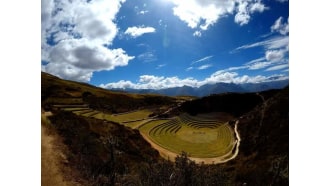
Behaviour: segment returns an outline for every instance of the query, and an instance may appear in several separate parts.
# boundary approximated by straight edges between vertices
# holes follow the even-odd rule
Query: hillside
[[[56,134],[67,150],[63,152],[67,161],[61,164],[62,167],[72,170],[75,174],[73,182],[85,185],[245,185],[288,185],[289,110],[289,88],[253,93],[232,93],[216,94],[194,100],[190,97],[171,97],[147,94],[132,94],[109,91],[86,84],[63,80],[42,72],[41,80],[42,92],[42,108],[50,111],[54,114],[48,117],[50,122],[45,126],[47,130]],[[191,161],[186,153],[182,153],[174,161],[168,161],[162,158],[159,153],[145,140],[138,129],[132,129],[128,123],[137,123],[129,121],[128,117],[145,117],[139,115],[147,110],[153,111],[152,119],[167,116],[166,120],[176,117],[178,121],[189,118],[201,119],[201,114],[218,113],[226,113],[229,117],[223,117],[233,128],[233,123],[237,122],[237,129],[241,138],[238,155],[234,159],[222,164],[209,165],[205,164],[199,165]],[[91,114],[85,115],[85,113],[103,114],[111,119],[101,119]],[[138,110],[136,114],[129,111]],[[203,127],[199,123],[197,127]],[[214,129],[202,129],[205,131]],[[78,108],[81,110],[71,111]]]
[[[85,104],[89,107],[98,110],[105,110],[108,112],[114,113],[125,112],[143,107],[156,107],[160,105],[168,105],[175,104],[176,100],[177,99],[166,96],[164,96],[149,94],[138,94],[120,93],[107,90],[93,86],[88,84],[65,80],[59,78],[49,74],[42,72],[41,75],[41,86],[42,88],[41,93],[42,107],[48,110],[55,105],[81,105]]]
[[[226,165],[225,166],[235,175],[235,183],[252,183],[252,185],[288,185],[289,173],[289,87],[287,87],[271,96],[268,94],[274,94],[274,92],[265,92],[265,94],[261,94],[265,98],[264,102],[245,114],[240,119],[239,130],[241,137],[240,153],[236,159]]]

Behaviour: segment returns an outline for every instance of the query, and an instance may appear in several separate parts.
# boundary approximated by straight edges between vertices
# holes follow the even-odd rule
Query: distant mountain
[[[147,93],[160,94],[170,96],[176,96],[185,95],[203,97],[212,94],[216,94],[228,92],[246,93],[249,92],[258,92],[273,89],[281,89],[289,85],[289,80],[280,80],[282,81],[277,81],[258,83],[247,83],[243,84],[225,83],[207,84],[197,88],[186,86],[170,88],[155,90],[157,89],[111,89],[117,91],[121,91],[133,93]]]

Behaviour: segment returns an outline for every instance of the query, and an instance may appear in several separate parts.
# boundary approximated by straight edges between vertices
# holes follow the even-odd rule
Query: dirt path
[[[231,152],[228,153],[222,156],[211,158],[200,158],[190,157],[188,158],[194,161],[195,161],[195,163],[199,164],[203,163],[206,164],[213,164],[224,163],[229,161],[237,157],[239,151],[239,147],[241,139],[237,130],[237,126],[239,122],[238,119],[235,124],[235,130],[234,128],[235,134],[237,139],[235,147],[236,147],[234,154],[233,153],[231,157]],[[164,148],[153,142],[149,137],[141,132],[140,133],[147,142],[155,149],[159,152],[162,157],[169,160],[173,162],[175,161],[175,158],[180,154],[175,153]]]
[[[265,109],[267,105],[266,104],[264,96],[258,93],[255,93],[259,96],[260,96],[263,102],[261,108],[262,106],[261,110],[262,108],[261,114],[261,118],[259,124],[259,126],[262,126],[264,118],[265,113]]]
[[[81,185],[77,183],[72,181],[68,181],[65,177],[62,171],[63,162],[67,160],[57,144],[56,140],[56,135],[50,134],[47,132],[47,128],[42,123],[41,128],[41,185],[44,186],[72,186]],[[41,113],[45,116],[49,115],[49,113]]]

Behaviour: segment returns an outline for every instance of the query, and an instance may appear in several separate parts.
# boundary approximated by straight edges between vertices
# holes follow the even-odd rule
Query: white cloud
[[[249,22],[250,18],[250,16],[248,10],[248,2],[246,1],[240,1],[240,2],[237,8],[237,14],[235,16],[235,22],[241,25],[247,24]]]
[[[289,37],[287,36],[279,36],[281,37],[277,37],[263,41],[254,43],[241,46],[235,49],[234,51],[245,49],[247,49],[257,47],[263,46],[264,47],[267,49],[271,49],[284,48],[288,46],[289,44]]]
[[[265,58],[269,61],[279,61],[283,60],[287,51],[285,50],[267,50],[265,54]]]
[[[201,62],[206,61],[213,57],[213,55],[209,55],[211,56],[206,56],[202,58],[192,62],[191,64],[193,64]]]
[[[120,88],[124,89],[128,88],[139,89],[160,89],[176,87],[188,86],[195,87],[199,87],[206,84],[213,84],[221,82],[226,83],[235,83],[239,84],[244,83],[256,83],[273,81],[282,80],[287,80],[288,76],[280,74],[279,75],[263,76],[260,75],[256,76],[250,76],[246,75],[240,76],[235,72],[225,72],[221,70],[214,73],[205,79],[200,81],[193,78],[187,78],[181,79],[175,76],[173,77],[166,77],[160,76],[146,75],[140,76],[138,83],[133,83],[130,81],[126,81],[122,80],[117,82],[105,84],[101,84],[100,87],[109,89],[116,88]]]
[[[270,62],[255,62],[257,63],[250,64],[248,67],[248,69],[252,70],[256,70],[268,67],[269,66],[273,64]]]
[[[271,67],[265,70],[267,71],[271,71],[280,70],[286,68],[290,67],[289,66],[288,64],[281,64],[283,65],[278,65]]]
[[[135,84],[130,81],[121,80],[119,81],[114,83],[110,83],[106,85],[102,84],[100,86],[101,88],[116,89],[121,88],[119,89],[124,89],[131,88],[135,89],[137,88],[136,84]]]
[[[160,64],[158,65],[157,65],[156,69],[158,69],[162,68],[166,66],[166,64]]]
[[[212,67],[212,64],[207,64],[197,67],[198,70],[202,70]]]
[[[274,32],[278,32],[283,35],[287,35],[289,32],[289,18],[288,18],[287,23],[284,23],[283,21],[283,17],[279,17],[271,27],[271,31]]]
[[[241,25],[247,24],[249,22],[251,14],[258,12],[263,12],[268,8],[259,0],[252,1],[250,0],[193,0],[189,1],[175,0],[171,0],[175,6],[173,9],[173,14],[186,23],[190,28],[195,29],[199,28],[203,30],[207,30],[209,26],[210,26],[217,22],[220,18],[230,14],[236,13],[235,18],[235,22]]]
[[[135,38],[147,33],[152,33],[156,31],[155,28],[151,27],[147,27],[141,26],[137,27],[136,26],[132,27],[127,28],[126,32],[125,30],[125,34],[126,34],[130,35]]]
[[[192,67],[189,67],[185,70],[188,71],[195,69]]]
[[[287,61],[283,59],[284,60],[278,61],[280,60],[267,61],[265,57],[261,57],[263,58],[260,58],[253,60],[250,61],[241,66],[231,67],[222,70],[217,72],[221,72],[221,73],[234,71],[246,69],[249,70],[257,70],[265,68],[273,65],[287,63]]]
[[[142,83],[153,83],[158,82],[164,79],[164,77],[159,77],[151,75],[142,75],[141,77],[140,75],[140,79],[139,82]]]
[[[139,55],[138,56],[137,58],[142,61],[146,63],[155,61],[157,60],[157,56],[155,56],[155,54],[153,52],[149,51],[144,53],[143,53]]]
[[[192,34],[194,35],[192,36],[201,37],[201,35],[202,35],[200,31],[196,31]]]
[[[42,23],[42,60],[47,61],[49,64],[42,65],[42,69],[47,72],[65,79],[69,79],[79,81],[89,81],[95,71],[107,70],[111,70],[118,66],[126,66],[130,60],[135,58],[126,54],[124,50],[120,48],[116,49],[110,49],[106,47],[111,46],[113,40],[117,34],[118,30],[114,21],[121,5],[126,0],[114,0],[110,1],[96,0],[88,2],[83,0],[65,1],[50,0],[48,1],[42,1],[41,19]],[[54,44],[49,44],[50,40]]]
[[[269,8],[264,5],[261,1],[262,0],[257,0],[253,1],[249,0],[237,0],[237,4],[238,4],[236,8],[235,22],[242,26],[243,25],[248,24],[249,20],[250,22],[251,14],[257,12],[261,13]]]
[[[49,52],[49,59],[50,63],[44,67],[46,71],[52,74],[56,74],[63,78],[68,79],[82,81],[89,81],[94,71],[107,70],[111,70],[118,66],[124,66],[128,64],[129,60],[135,58],[127,55],[126,55],[125,51],[120,48],[111,50],[103,46],[98,45],[90,43],[87,39],[68,39],[58,43],[58,44],[52,47]],[[84,75],[85,73],[90,75]]]
[[[142,15],[143,15],[149,12],[148,10],[143,10],[138,13]]]
[[[173,11],[174,15],[178,16],[180,20],[181,20],[187,23],[190,28],[197,28],[198,26],[203,29],[206,30],[209,26],[213,24],[218,20],[219,16],[223,15],[229,12],[232,12],[234,7],[235,2],[230,0],[216,1],[194,0],[190,1],[172,0],[172,2],[176,5],[173,9]]]
[[[228,72],[218,71],[212,74],[211,75],[211,76],[207,78],[201,83],[202,85],[207,84],[214,84],[219,82],[228,83],[232,83],[234,80],[236,76],[237,78],[238,74],[239,73],[233,72]]]
[[[162,77],[150,75],[142,75],[144,76],[140,76],[138,83],[133,83],[129,81],[126,81],[122,80],[118,82],[113,83],[109,83],[105,85],[101,83],[100,87],[105,88],[111,89],[112,88],[121,88],[126,89],[124,88],[144,89],[159,89],[177,87],[183,86],[185,85],[195,87],[199,86],[197,80],[192,78],[189,78],[181,79],[175,76],[173,77],[166,77],[160,76]]]
[[[265,6],[265,5],[260,2],[262,1],[257,1],[257,2],[252,4],[249,8],[249,9],[251,13],[258,12],[262,13],[264,11],[268,9],[269,9],[269,8]]]
[[[263,76],[259,75],[255,76],[247,76],[249,75],[238,76],[238,73],[234,72],[228,72],[218,71],[213,74],[208,78],[205,79],[201,84],[201,85],[208,84],[214,84],[219,82],[230,83],[234,83],[238,84],[245,83],[258,83],[271,81],[282,80],[288,79],[288,77],[284,75],[279,75]]]
[[[240,50],[252,48],[257,47],[264,47],[265,52],[265,56],[251,61],[245,64],[245,67],[250,70],[254,70],[270,67],[265,71],[270,71],[279,70],[288,67],[288,63],[289,41],[289,35],[288,37],[289,29],[289,18],[287,23],[283,23],[283,18],[279,17],[271,27],[271,32],[279,32],[282,36],[273,37],[273,38],[266,40],[254,43],[241,46],[231,52],[236,52]],[[277,66],[268,67],[273,65]],[[244,68],[244,66],[241,67]]]

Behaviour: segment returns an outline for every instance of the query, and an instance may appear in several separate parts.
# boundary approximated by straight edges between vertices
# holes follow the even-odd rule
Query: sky
[[[84,82],[104,88],[115,88],[158,89],[182,86],[186,85],[194,87],[221,82],[230,83],[254,83],[283,80],[289,79],[289,0],[156,0],[74,0],[70,1],[48,0],[41,0],[41,67],[42,71],[70,80]]]

